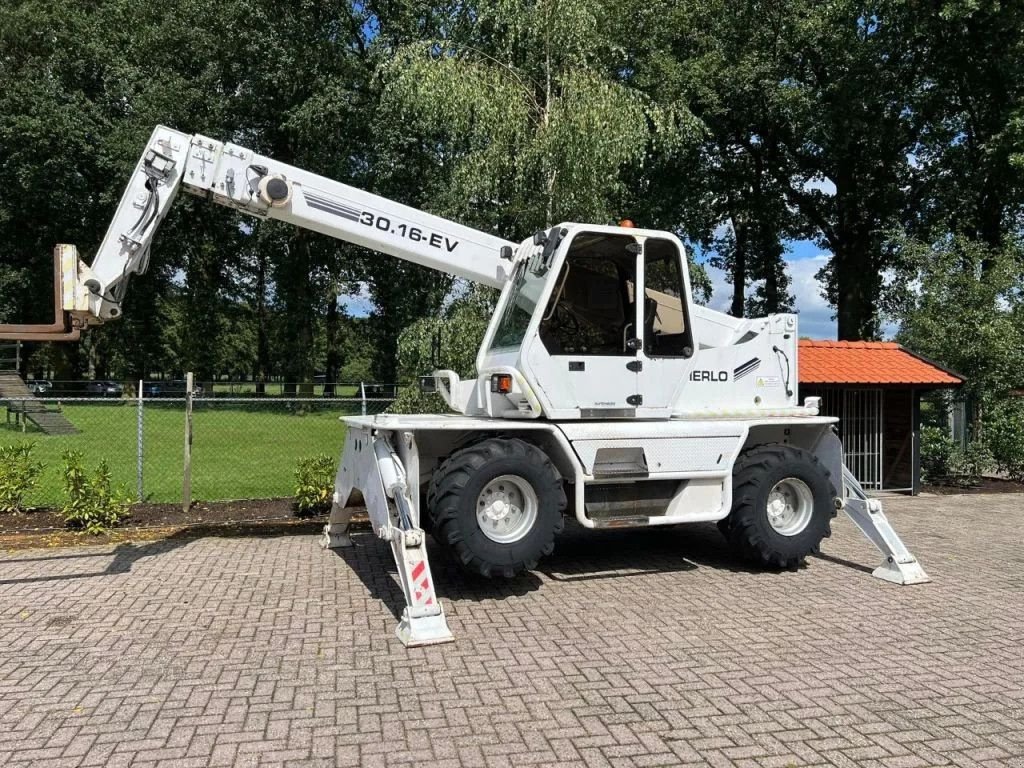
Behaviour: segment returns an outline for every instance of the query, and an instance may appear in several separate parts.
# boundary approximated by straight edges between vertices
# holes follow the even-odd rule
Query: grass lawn
[[[193,413],[192,496],[197,500],[261,498],[293,495],[293,474],[298,458],[324,452],[337,459],[342,449],[345,428],[338,418],[346,413],[340,410],[318,410],[301,415],[285,410],[281,404],[213,404],[197,406]],[[35,506],[52,506],[61,503],[61,454],[68,449],[82,450],[90,467],[106,458],[116,484],[123,484],[134,500],[136,492],[137,431],[135,403],[121,402],[64,405],[64,414],[81,432],[71,436],[48,436],[31,429],[25,434],[0,422],[0,444],[31,442],[35,444],[34,456],[44,464],[45,470],[28,502]],[[181,500],[184,444],[184,416],[182,403],[146,405],[144,416],[144,486],[146,501],[171,502]]]

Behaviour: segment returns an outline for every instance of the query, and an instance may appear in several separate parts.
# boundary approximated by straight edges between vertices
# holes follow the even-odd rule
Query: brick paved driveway
[[[904,589],[870,578],[877,554],[844,518],[839,520],[825,556],[797,573],[750,573],[726,553],[713,526],[567,537],[543,571],[509,584],[466,582],[436,557],[436,575],[457,643],[407,651],[393,635],[400,598],[385,546],[366,534],[342,556],[319,551],[313,536],[224,537],[0,555],[0,765],[536,765],[938,766],[1024,766],[1024,499],[1013,495],[889,501],[889,516],[936,582]]]

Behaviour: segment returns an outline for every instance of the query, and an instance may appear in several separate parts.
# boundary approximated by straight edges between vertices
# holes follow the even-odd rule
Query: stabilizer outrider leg
[[[362,492],[374,532],[391,546],[406,603],[396,634],[406,646],[428,645],[453,641],[442,606],[436,595],[427,553],[425,532],[418,526],[418,512],[410,497],[406,469],[387,436],[373,433],[371,429],[350,427],[336,481],[331,517],[324,530],[323,546],[332,547],[352,546],[348,534],[351,511],[346,505],[354,487]],[[415,462],[414,446],[410,442],[407,448]]]
[[[865,535],[871,540],[887,559],[873,571],[873,576],[901,585],[919,584],[929,582],[930,578],[913,555],[908,550],[893,529],[883,512],[881,502],[877,499],[868,498],[859,482],[844,464],[843,469],[843,477],[845,489],[843,509]]]
[[[329,521],[324,527],[320,545],[326,549],[344,548],[353,546],[348,532],[353,510],[347,506],[353,489],[355,480],[352,466],[345,460],[355,454],[355,436],[360,430],[348,430],[345,446],[338,467],[335,480],[335,487]]]

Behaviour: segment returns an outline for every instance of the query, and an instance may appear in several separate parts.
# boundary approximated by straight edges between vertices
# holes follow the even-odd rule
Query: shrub
[[[953,485],[963,487],[975,484],[984,472],[988,471],[994,463],[992,452],[986,442],[979,440],[974,440],[965,448],[958,447],[946,430],[935,427],[921,427],[921,465],[924,482]]]
[[[90,475],[83,467],[83,455],[81,451],[68,450],[63,453],[63,476],[66,499],[60,511],[67,527],[83,530],[91,534],[98,534],[115,525],[129,514],[130,504],[126,492],[112,487],[110,472],[106,461],[102,460]]]
[[[329,510],[332,501],[336,468],[335,461],[325,453],[300,459],[295,471],[296,487],[296,504],[299,514],[313,514],[324,513]]]
[[[0,513],[18,513],[25,510],[24,500],[28,493],[36,486],[38,477],[43,468],[41,463],[31,460],[34,444],[26,443],[25,444],[4,446],[0,447]]]
[[[925,426],[921,428],[921,464],[922,478],[925,482],[932,483],[939,482],[948,476],[953,454],[957,451],[957,446],[947,431],[941,428]]]
[[[985,420],[985,434],[992,451],[994,462],[998,470],[1017,482],[1024,481],[1024,406],[1016,401],[1001,404],[987,412]]]
[[[982,475],[991,469],[994,463],[991,450],[985,441],[977,439],[969,443],[965,449],[957,448],[952,455],[947,480],[950,484],[963,487],[977,484]]]
[[[444,401],[441,395],[435,392],[427,393],[421,391],[417,382],[410,386],[401,388],[396,399],[387,408],[387,412],[399,414],[446,413],[452,411]]]

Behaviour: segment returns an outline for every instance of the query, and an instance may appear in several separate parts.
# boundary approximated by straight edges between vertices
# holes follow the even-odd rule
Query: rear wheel
[[[759,564],[777,568],[795,568],[809,555],[819,552],[822,539],[831,535],[830,522],[837,512],[834,502],[836,493],[828,472],[812,453],[793,446],[780,444],[766,444],[747,449],[737,460],[733,473],[733,505],[730,515],[718,525],[733,548],[743,557]]]
[[[435,538],[450,550],[465,569],[484,575],[510,577],[534,567],[539,559],[553,551],[555,535],[563,529],[563,512],[567,503],[561,476],[544,452],[535,446],[515,438],[490,438],[456,452],[439,467],[431,480],[427,496],[429,513]]]

